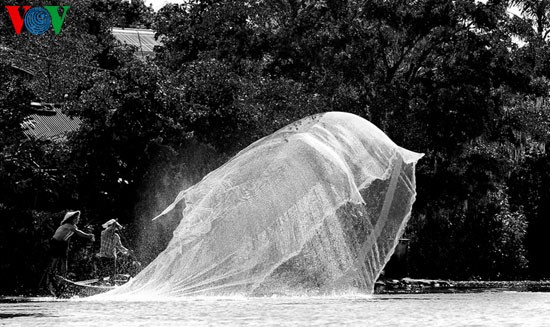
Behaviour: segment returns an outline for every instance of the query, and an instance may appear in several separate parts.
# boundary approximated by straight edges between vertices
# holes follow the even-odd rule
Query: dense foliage
[[[375,123],[399,145],[426,154],[417,167],[418,196],[406,234],[410,239],[409,272],[416,277],[484,279],[550,278],[550,265],[546,259],[544,233],[550,226],[549,172],[550,96],[550,45],[548,41],[550,7],[546,1],[498,1],[478,2],[471,0],[370,1],[296,0],[266,1],[232,0],[194,0],[182,5],[168,5],[155,14],[141,2],[85,0],[73,3],[61,34],[15,35],[6,11],[0,13],[0,206],[0,272],[15,282],[0,285],[0,294],[35,291],[45,265],[47,242],[66,209],[81,209],[84,215],[81,224],[98,234],[102,222],[117,216],[127,227],[122,238],[146,264],[165,245],[178,218],[149,221],[170,202],[178,190],[193,184],[247,145],[289,123],[311,114],[335,110],[355,113]],[[29,140],[20,131],[30,101],[61,103],[66,113],[81,118],[81,129],[61,140]],[[161,42],[153,57],[143,60],[133,54],[134,49],[118,43],[110,33],[111,26],[152,26]],[[72,270],[81,276],[87,274],[86,266],[99,245],[75,241],[71,249]],[[513,4],[520,14],[506,12]],[[13,67],[26,68],[30,75]]]

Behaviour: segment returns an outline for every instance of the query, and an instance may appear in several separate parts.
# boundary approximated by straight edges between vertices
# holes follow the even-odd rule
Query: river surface
[[[137,299],[129,301],[110,301],[87,299],[56,300],[52,298],[0,298],[0,326],[210,326],[407,326],[550,326],[550,293],[526,292],[482,292],[478,293],[386,295],[363,296],[297,297],[193,297],[174,299]]]

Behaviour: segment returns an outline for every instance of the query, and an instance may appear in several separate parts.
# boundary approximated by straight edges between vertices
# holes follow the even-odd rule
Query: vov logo
[[[23,18],[21,15],[20,6],[4,6],[7,10],[13,25],[16,34],[20,34],[23,26],[24,25],[29,32],[35,35],[39,35],[44,33],[52,27],[56,35],[60,33],[64,21],[68,10],[71,6],[62,6],[63,10],[62,14],[60,15],[58,10],[60,6],[50,6],[39,7],[23,6]]]

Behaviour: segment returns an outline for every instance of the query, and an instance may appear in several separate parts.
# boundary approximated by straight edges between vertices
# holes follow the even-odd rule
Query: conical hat
[[[118,223],[116,219],[111,219],[109,220],[103,224],[102,223],[102,227],[106,229],[107,228],[109,228],[112,224],[116,224],[118,226],[116,227],[122,228],[122,226]]]
[[[65,215],[63,219],[60,224],[63,225],[64,223],[75,215],[80,215],[80,211],[78,210],[76,211],[68,211]]]

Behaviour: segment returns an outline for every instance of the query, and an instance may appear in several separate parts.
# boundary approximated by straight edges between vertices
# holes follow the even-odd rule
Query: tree
[[[55,140],[30,140],[22,132],[22,125],[27,124],[25,120],[30,113],[28,109],[31,101],[63,103],[64,112],[78,113],[76,102],[84,92],[90,88],[94,76],[118,66],[132,54],[118,48],[109,31],[109,27],[100,17],[106,17],[105,9],[94,11],[101,2],[93,1],[82,1],[70,6],[61,34],[57,35],[50,31],[38,36],[24,31],[18,35],[14,33],[9,19],[3,8],[0,21],[0,66],[2,87],[0,93],[0,132],[2,136],[0,158],[0,176],[2,192],[0,199],[0,216],[8,228],[2,230],[0,249],[2,253],[2,270],[15,281],[3,287],[2,292],[25,291],[36,288],[46,263],[39,259],[46,256],[47,242],[66,209],[87,207],[79,193],[82,172],[77,170],[71,160],[72,145],[65,139]],[[95,217],[85,215],[82,226]],[[39,5],[36,1],[28,5]]]
[[[200,103],[196,127],[199,136],[203,125],[232,139],[246,130],[255,130],[249,126],[253,118],[295,116],[331,110],[342,110],[358,114],[370,120],[389,134],[397,143],[426,154],[419,166],[419,194],[416,209],[419,217],[425,217],[418,230],[409,230],[420,238],[430,239],[441,231],[442,212],[451,225],[459,222],[464,213],[471,215],[485,207],[494,192],[503,188],[509,165],[498,141],[494,143],[504,110],[503,92],[528,90],[530,76],[512,56],[511,49],[516,49],[511,37],[505,3],[431,0],[423,1],[305,1],[239,2],[227,0],[218,2],[196,1],[168,8],[158,14],[156,25],[164,44],[159,53],[160,64],[182,76],[182,95],[191,103]],[[270,98],[258,99],[258,92],[242,94],[242,85],[252,85],[245,90],[260,90],[262,85],[274,85],[283,81],[302,92],[280,93],[279,102],[311,104],[288,107],[296,110],[294,116],[286,107],[268,106]],[[522,215],[520,210],[503,214],[489,213],[486,223],[474,230],[478,233],[503,217],[511,221]],[[449,268],[449,274],[469,261],[458,263],[447,254],[436,258]],[[236,99],[247,98],[247,103],[261,110],[261,115],[253,115],[249,108],[244,116]],[[481,247],[487,245],[473,236],[454,245],[462,249],[472,243]],[[462,206],[473,195],[481,201],[469,201],[471,209],[465,212]],[[448,240],[438,238],[439,248],[448,246]],[[213,135],[203,135],[214,144],[220,144]],[[259,136],[271,130],[264,128],[253,134]],[[266,123],[284,123],[284,119],[274,119]],[[515,236],[521,239],[523,230],[519,227]],[[208,76],[207,80],[197,80],[194,76]],[[496,255],[485,252],[484,259]],[[521,266],[522,257],[517,257],[517,265]],[[476,170],[474,162],[484,166]]]

